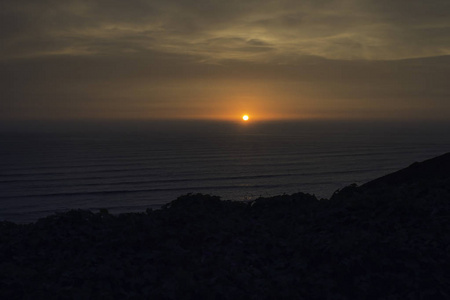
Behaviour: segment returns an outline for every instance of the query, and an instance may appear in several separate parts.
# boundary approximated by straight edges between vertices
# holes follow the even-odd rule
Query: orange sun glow
[[[245,115],[241,118],[245,121],[248,121],[249,120],[249,116],[247,115]]]

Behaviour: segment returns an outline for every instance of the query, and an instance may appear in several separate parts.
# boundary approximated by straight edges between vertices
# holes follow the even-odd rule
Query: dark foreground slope
[[[179,198],[160,210],[114,216],[105,212],[73,211],[44,218],[33,224],[21,225],[5,222],[0,223],[0,299],[228,299],[450,299],[450,169],[447,154],[381,178],[359,187],[351,186],[338,192],[329,200],[318,200],[313,196],[301,193],[257,200],[250,203],[222,201],[217,197],[202,195],[187,195]]]
[[[439,184],[444,183],[450,178],[450,153],[449,153],[421,162],[416,162],[406,168],[371,181],[363,185],[362,188],[367,191],[385,188],[397,188],[403,185],[419,185],[433,187],[437,187]]]

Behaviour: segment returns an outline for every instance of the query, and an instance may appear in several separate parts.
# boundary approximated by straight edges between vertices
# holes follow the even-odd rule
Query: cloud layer
[[[139,118],[160,116],[169,117],[197,117],[231,115],[249,109],[273,117],[294,116],[377,117],[424,116],[450,118],[450,89],[446,81],[450,76],[450,2],[446,0],[419,1],[415,0],[305,0],[229,1],[215,0],[108,0],[65,0],[10,0],[2,4],[0,15],[0,85],[2,93],[0,118],[43,118],[55,115],[70,118],[84,117]]]
[[[450,54],[450,2],[442,0],[422,1],[318,0],[298,1],[289,0],[251,1],[218,1],[204,0],[188,1],[184,0],[172,1],[163,0],[145,1],[141,0],[119,1],[59,1],[49,0],[37,1],[24,0],[7,2],[3,11],[1,33],[3,41],[2,58],[64,54],[77,55],[123,53],[143,53],[153,51],[191,55],[199,59],[218,61],[225,59],[290,62],[303,55],[314,55],[332,59],[396,59],[445,55]]]

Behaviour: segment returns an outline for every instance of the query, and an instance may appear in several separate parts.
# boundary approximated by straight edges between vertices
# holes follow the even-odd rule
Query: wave
[[[285,167],[292,167],[294,166],[303,168],[316,165],[316,160],[323,158],[319,155],[308,159],[304,157],[294,159],[290,159],[286,157],[270,157],[271,159],[267,159],[260,161],[239,161],[238,164],[235,160],[240,158],[235,158],[231,164],[229,160],[213,161],[213,163],[199,159],[198,161],[184,161],[184,163],[194,169],[211,169],[212,167],[219,168],[223,167],[238,166],[244,168],[246,167],[254,169],[260,167],[279,169]],[[26,170],[26,172],[13,172],[5,173],[8,171],[3,169],[3,174],[0,174],[0,178],[6,178],[15,176],[18,177],[43,176],[58,176],[72,174],[101,174],[152,171],[171,169],[176,169],[179,167],[179,163],[175,162],[168,164],[160,164],[152,166],[148,166],[137,168],[130,168],[127,164],[127,168],[97,169],[90,169],[90,167],[83,166],[79,166],[67,168],[62,167],[54,169],[64,169],[64,172],[42,172],[42,170],[54,168],[43,168],[37,167],[33,168],[23,169],[21,171]],[[386,161],[386,157],[381,157],[377,158],[372,156],[372,161]],[[350,158],[360,157],[361,155],[355,154],[345,156]],[[329,158],[342,157],[337,155],[338,156],[325,156]]]
[[[172,183],[191,182],[200,181],[204,182],[213,181],[242,180],[271,178],[296,177],[332,175],[337,175],[378,171],[389,171],[393,168],[379,168],[375,170],[371,169],[343,170],[339,171],[333,171],[301,173],[289,173],[275,174],[253,175],[235,176],[213,177],[188,178],[174,179],[163,179],[139,181],[133,181],[113,182],[114,185],[144,184],[165,183]],[[76,180],[99,180],[114,179],[137,178],[142,178],[142,175],[123,175],[121,176],[99,177],[74,177],[50,179],[24,179],[4,180],[0,180],[0,184],[5,183],[27,183],[71,181]],[[82,184],[77,184],[76,187],[93,186],[101,186],[108,185],[105,183],[84,183]],[[58,185],[58,187],[68,187],[75,186],[72,184],[70,185]]]
[[[96,164],[71,164],[65,165],[57,162],[55,165],[50,165],[35,167],[16,167],[18,166],[2,163],[3,170],[16,171],[26,170],[31,171],[36,170],[71,169],[84,168],[82,169],[95,168],[129,166],[137,166],[150,163],[165,161],[172,161],[175,163],[179,161],[187,162],[194,164],[212,161],[217,162],[228,162],[230,157],[241,159],[255,159],[260,158],[264,160],[277,159],[281,156],[284,160],[289,160],[295,163],[302,161],[307,157],[322,158],[351,157],[372,157],[389,155],[394,154],[409,154],[417,152],[413,150],[405,151],[403,147],[401,151],[362,151],[354,152],[350,151],[306,152],[275,153],[267,154],[257,154],[255,153],[243,155],[236,150],[237,155],[227,152],[226,154],[214,155],[205,155],[195,152],[196,156],[194,159],[192,155],[184,156],[177,155],[167,156],[158,156],[154,158],[138,157],[130,159],[118,158],[108,158],[103,160],[109,162],[113,161],[113,163],[108,163],[98,164],[99,159],[94,160]],[[114,169],[110,171],[119,171],[125,169]],[[86,159],[81,160],[81,162],[86,163]],[[143,156],[148,156],[148,153],[144,153]],[[27,173],[18,173],[19,176]],[[305,158],[299,160],[299,156]],[[1,174],[0,176],[6,176]]]
[[[271,185],[241,185],[219,186],[205,186],[191,187],[169,188],[139,189],[141,190],[124,190],[102,191],[85,192],[59,193],[37,194],[33,194],[17,196],[4,196],[0,197],[0,199],[31,198],[45,197],[76,196],[103,195],[113,194],[117,195],[122,194],[149,193],[154,192],[181,191],[193,191],[216,190],[241,189],[247,189],[266,188],[266,189],[282,187],[290,186],[292,184],[273,184]],[[328,182],[317,182],[316,184],[324,184]]]

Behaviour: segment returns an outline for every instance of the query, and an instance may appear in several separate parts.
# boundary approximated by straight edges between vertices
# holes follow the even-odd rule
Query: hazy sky
[[[230,0],[126,0],[62,0],[4,0],[0,7],[0,119],[87,119],[208,118],[231,119],[247,113],[257,119],[289,118],[400,119],[450,119],[450,0],[444,0]]]

